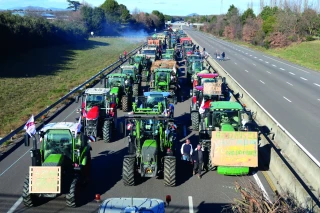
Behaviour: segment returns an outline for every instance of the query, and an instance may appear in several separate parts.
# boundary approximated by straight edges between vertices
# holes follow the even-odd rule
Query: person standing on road
[[[127,53],[125,49],[123,55],[124,53],[124,59],[126,59]]]
[[[221,60],[224,60],[225,56],[225,52],[222,52],[221,56]]]
[[[201,145],[199,144],[198,143],[197,147],[193,153],[192,156],[194,163],[193,175],[195,175],[197,171],[198,172],[198,176],[199,180],[201,178],[201,174],[203,162],[203,150],[201,149]]]
[[[190,161],[191,157],[193,153],[193,149],[189,139],[186,139],[186,141],[181,147],[181,152],[183,160],[188,161]]]

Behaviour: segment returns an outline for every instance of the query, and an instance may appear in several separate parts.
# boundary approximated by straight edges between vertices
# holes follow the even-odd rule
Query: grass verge
[[[128,52],[143,43],[141,39],[133,38],[109,38],[100,37],[90,39],[86,42],[77,44],[35,49],[21,55],[6,59],[0,63],[0,99],[1,106],[0,111],[0,136],[4,136],[17,127],[27,121],[31,114],[35,115],[53,103],[72,89],[85,81],[105,67],[117,60],[119,56],[125,50]]]
[[[224,40],[235,43],[239,45],[243,46],[260,51],[273,56],[283,59],[302,66],[316,71],[320,71],[320,54],[318,54],[318,53],[320,49],[320,40],[299,43],[295,43],[285,48],[267,49],[263,47],[257,46],[241,41],[237,41],[226,39],[224,37]]]

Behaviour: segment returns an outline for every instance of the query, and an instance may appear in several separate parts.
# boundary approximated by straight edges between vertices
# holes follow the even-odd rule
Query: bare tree
[[[262,11],[265,5],[264,4],[264,0],[260,0],[260,13]]]
[[[308,34],[312,36],[313,35],[314,35],[316,31],[320,26],[320,22],[318,18],[317,12],[315,10],[311,9],[305,9],[302,15],[302,18],[301,23],[304,29],[307,30]]]

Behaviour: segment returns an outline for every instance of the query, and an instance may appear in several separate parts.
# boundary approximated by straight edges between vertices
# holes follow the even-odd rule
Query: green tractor
[[[204,70],[205,68],[203,64],[203,60],[199,59],[194,59],[190,64],[189,62],[189,66],[187,68],[187,76],[191,81],[191,85],[193,82],[193,76],[200,72]]]
[[[174,53],[174,49],[166,49],[165,54],[162,55],[162,60],[175,60]]]
[[[137,185],[138,177],[155,177],[163,174],[164,180],[164,185],[172,187],[176,185],[176,161],[174,144],[175,142],[175,133],[173,120],[169,120],[169,117],[164,117],[152,115],[133,115],[129,117],[125,117],[126,125],[126,131],[125,135],[127,135],[127,131],[129,131],[128,138],[129,143],[128,148],[129,148],[128,155],[124,156],[122,178],[124,185],[129,186]]]
[[[166,92],[170,92],[170,95],[169,100],[172,100],[171,104],[172,103],[176,104],[178,100],[178,95],[179,89],[178,82],[174,80],[171,80],[173,70],[168,68],[156,68],[153,73],[154,84],[154,87],[150,87],[150,91]]]
[[[133,97],[138,97],[141,90],[141,71],[140,73],[136,66],[129,66],[125,65],[120,67],[121,71],[121,74],[125,74],[131,77],[130,79],[132,80],[131,84],[133,85],[132,89]]]
[[[199,136],[199,142],[208,154],[208,160],[206,163],[208,170],[213,170],[211,159],[209,155],[211,151],[211,141],[212,131],[226,131],[230,132],[239,131],[254,131],[252,123],[252,116],[250,112],[245,111],[241,105],[237,102],[223,101],[218,101],[216,102],[211,102],[209,108],[201,115],[202,117],[200,125]],[[218,166],[217,170],[219,174],[230,175],[245,175],[249,173],[249,167]]]
[[[80,111],[83,118],[83,125],[86,136],[92,136],[96,139],[98,136],[102,136],[105,143],[109,143],[114,135],[117,125],[117,110],[116,103],[114,102],[116,98],[115,95],[110,95],[110,89],[104,88],[87,88],[81,98],[81,107]],[[79,99],[78,97],[75,102],[78,103]]]
[[[115,98],[114,102],[117,106],[121,106],[123,112],[128,112],[132,99],[132,78],[129,76],[125,74],[116,73],[112,73],[112,74],[107,75],[105,79],[104,80],[104,87],[106,88],[110,88],[110,95],[114,96]]]
[[[157,60],[159,60],[158,47],[156,46],[152,47],[148,46],[150,47],[143,48],[141,53],[145,55],[147,56],[145,57],[151,58],[149,59],[153,62]]]
[[[149,57],[148,59],[145,54],[137,54],[135,55],[129,59],[129,64],[132,65],[136,66],[138,70],[141,75],[141,81],[144,82],[148,82],[150,69],[152,64],[152,62]]]
[[[87,183],[90,178],[91,162],[91,147],[88,143],[88,138],[81,130],[81,134],[79,134],[79,127],[80,123],[72,122],[59,122],[57,123],[50,123],[44,126],[39,132],[41,145],[41,149],[37,148],[37,141],[36,136],[33,136],[33,147],[31,151],[32,165],[29,169],[29,173],[24,182],[22,197],[24,205],[28,207],[39,205],[42,198],[54,198],[62,194],[66,194],[66,205],[70,207],[77,207],[80,203],[80,192],[82,184]],[[26,133],[25,140],[25,145],[30,146],[30,137]]]

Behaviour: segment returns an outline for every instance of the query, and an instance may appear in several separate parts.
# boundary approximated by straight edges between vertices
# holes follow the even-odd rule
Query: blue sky
[[[201,15],[216,14],[220,14],[220,10],[222,13],[226,13],[230,5],[233,4],[241,10],[239,11],[245,11],[249,2],[252,0],[224,0],[221,8],[221,0],[117,0],[118,3],[126,5],[129,10],[132,11],[137,8],[141,11],[147,12],[151,12],[152,10],[156,9],[165,14],[172,15],[187,15],[191,13],[197,13]],[[67,6],[66,0],[0,0],[0,9],[7,9],[15,7],[35,6],[44,7],[66,8]],[[87,0],[86,2],[94,6],[100,6],[105,0]],[[253,8],[256,14],[259,12],[259,4],[260,0],[253,0]]]

